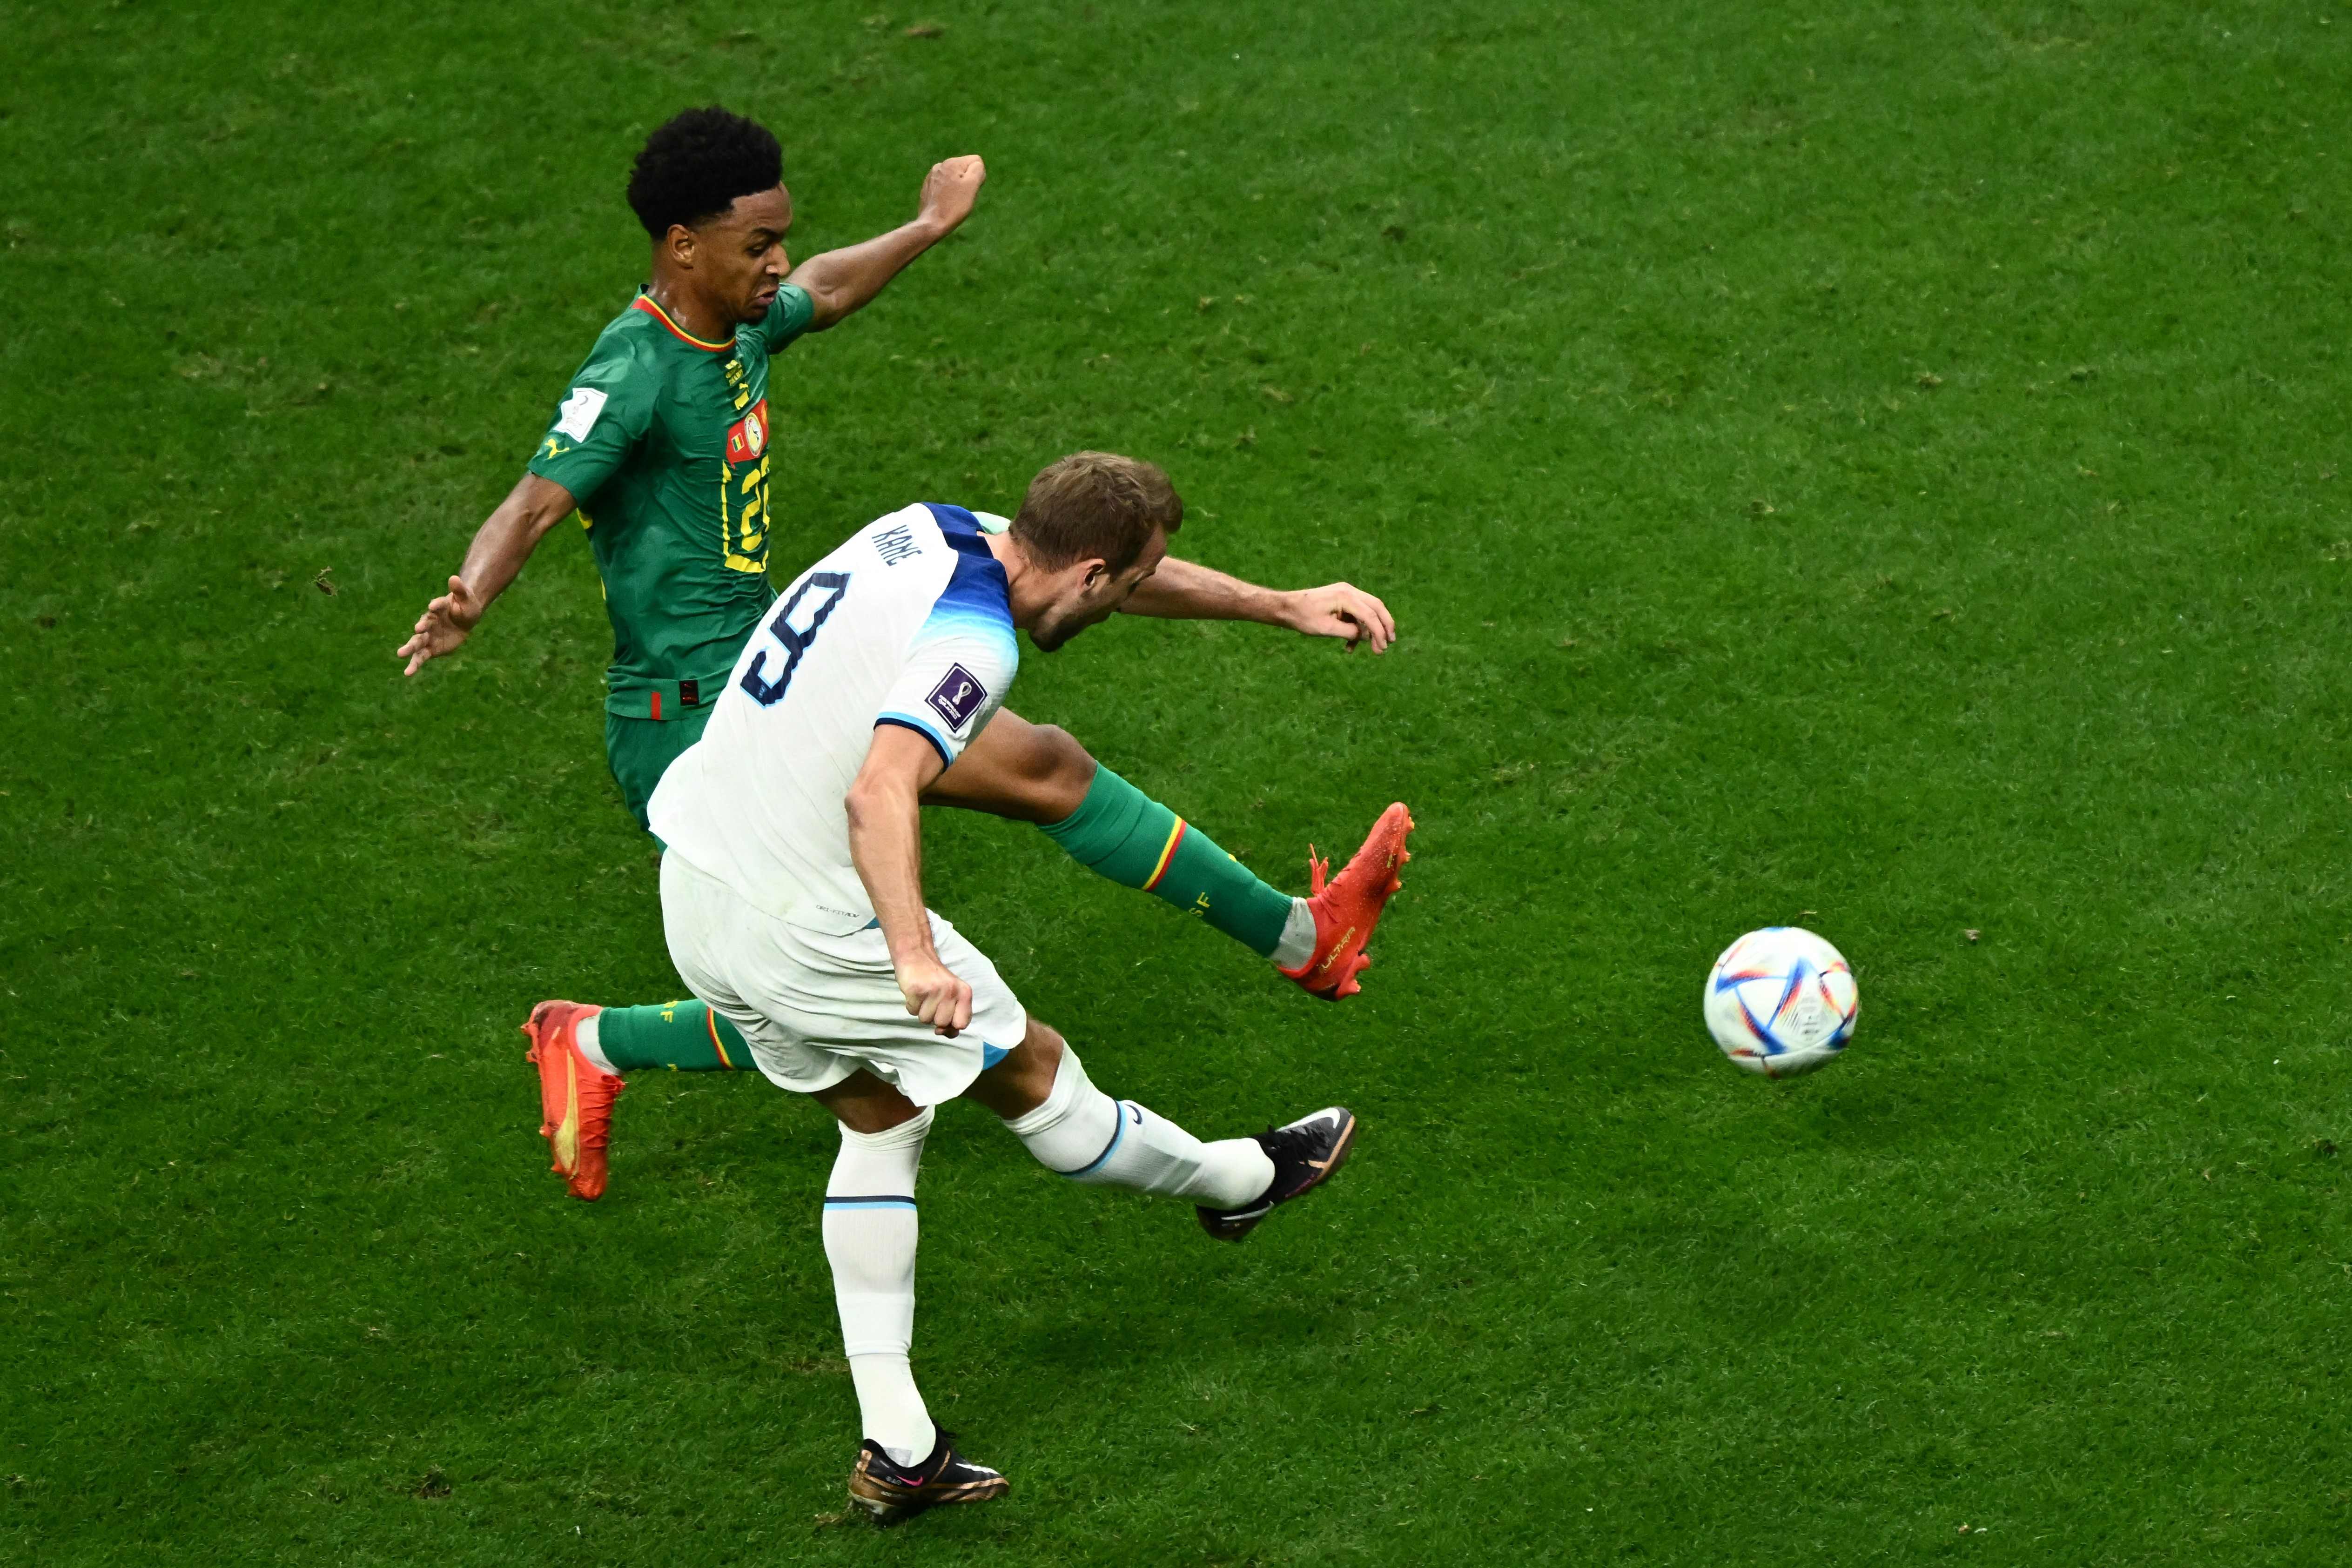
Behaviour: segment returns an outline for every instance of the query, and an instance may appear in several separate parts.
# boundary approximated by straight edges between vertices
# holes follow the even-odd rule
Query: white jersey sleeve
[[[908,646],[903,667],[885,696],[874,723],[903,727],[922,735],[937,749],[944,765],[951,765],[1003,703],[1019,663],[1000,566],[976,535],[953,530],[954,518],[944,518],[941,533],[957,554],[952,573]]]

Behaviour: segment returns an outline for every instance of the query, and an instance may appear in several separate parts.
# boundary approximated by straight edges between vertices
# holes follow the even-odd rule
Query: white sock
[[[919,1116],[882,1134],[864,1134],[842,1127],[842,1146],[827,1185],[823,1233],[865,1437],[877,1442],[899,1466],[913,1466],[931,1453],[937,1435],[912,1375],[909,1363],[918,1230],[914,1192],[922,1145],[934,1116],[928,1107]]]
[[[1119,1186],[1222,1208],[1239,1207],[1263,1196],[1275,1179],[1274,1165],[1255,1140],[1245,1137],[1206,1144],[1134,1102],[1113,1101],[1092,1085],[1074,1051],[1066,1046],[1054,1084],[1043,1104],[1005,1124],[1045,1166],[1082,1183]]]
[[[1272,961],[1279,969],[1293,970],[1300,968],[1313,956],[1316,945],[1316,929],[1312,913],[1307,899],[1293,897],[1291,910],[1282,935],[1272,956]]]
[[[934,1450],[937,1434],[913,1378],[907,1352],[850,1354],[848,1361],[860,1409],[863,1435],[879,1444],[893,1462],[906,1469],[917,1466]]]
[[[603,1072],[618,1076],[618,1071],[602,1052],[600,1046],[601,1009],[578,1022],[574,1027],[574,1039],[581,1054],[593,1066]]]

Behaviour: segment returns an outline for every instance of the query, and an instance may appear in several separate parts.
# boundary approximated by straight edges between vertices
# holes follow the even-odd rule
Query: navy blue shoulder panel
[[[1017,667],[1018,652],[1013,651],[1008,576],[989,547],[974,517],[966,509],[942,504],[923,503],[932,514],[946,542],[957,552],[958,559],[925,627],[968,626],[968,618],[976,615],[1005,640],[1009,668]]]
[[[982,528],[973,514],[966,508],[948,504],[925,502],[924,506],[930,511],[941,533],[950,547],[964,555],[984,557],[993,562],[993,556],[983,540]]]

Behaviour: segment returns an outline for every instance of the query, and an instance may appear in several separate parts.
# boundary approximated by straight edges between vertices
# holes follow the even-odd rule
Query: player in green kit
[[[764,571],[773,524],[768,497],[777,443],[768,393],[770,359],[805,334],[824,330],[873,299],[896,274],[969,216],[986,172],[977,156],[947,160],[930,170],[910,224],[791,267],[784,243],[794,215],[775,138],[755,122],[714,107],[683,113],[653,132],[633,167],[627,197],[652,241],[651,279],[603,332],[565,392],[525,476],[479,528],[460,568],[399,650],[409,675],[462,643],[551,528],[576,512],[598,564],[615,641],[605,706],[607,758],[627,806],[644,826],[647,801],[667,765],[697,739],[739,652],[774,599]],[[1036,823],[1083,865],[1201,915],[1315,994],[1333,999],[1355,992],[1370,929],[1366,894],[1315,873],[1311,900],[1273,890],[1204,835],[1094,759],[1066,734],[1003,712],[924,798]],[[549,1135],[575,1195],[593,1198],[603,1188],[610,1099],[628,1069],[735,1070],[750,1063],[740,1035],[698,1000],[606,1009],[542,1003],[527,1027],[550,1098]],[[1254,620],[1384,649],[1395,628],[1381,601],[1346,584],[1279,593],[1172,559],[1126,608],[1143,614]],[[1401,853],[1402,831],[1386,821],[1366,847]],[[585,1083],[558,1092],[557,1067]],[[785,461],[808,458],[785,435]]]
[[[402,649],[409,674],[459,645],[551,528],[576,511],[595,557],[615,638],[606,700],[608,759],[625,802],[643,825],[646,802],[667,765],[697,738],[737,653],[773,597],[766,578],[772,429],[767,392],[771,359],[805,333],[824,330],[870,301],[901,268],[962,224],[986,175],[978,157],[950,159],[929,172],[915,221],[862,245],[813,257],[791,275],[783,241],[794,217],[775,140],[755,123],[715,108],[685,112],[654,132],[634,167],[628,197],[654,242],[653,278],[596,340],[519,485],[482,526],[446,595],[434,601]]]

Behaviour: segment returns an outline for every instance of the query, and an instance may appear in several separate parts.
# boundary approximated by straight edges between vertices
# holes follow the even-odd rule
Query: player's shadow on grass
[[[997,1150],[984,1145],[926,1154],[923,1218],[929,1320],[988,1344],[991,1359],[1078,1377],[1217,1355],[1234,1349],[1295,1347],[1329,1339],[1333,1322],[1286,1290],[1265,1298],[1264,1271],[1269,1262],[1312,1268],[1323,1263],[1333,1243],[1309,1218],[1317,1204],[1330,1206],[1341,1193],[1314,1194],[1298,1215],[1280,1214],[1239,1248],[1202,1235],[1188,1205],[1108,1188],[1084,1187],[1000,1161]]]
[[[1824,1147],[1860,1154],[1897,1147],[1915,1150],[1933,1143],[1973,1140],[2000,1121],[2011,1090],[2005,1080],[1979,1075],[1963,1087],[1941,1078],[1931,1083],[1916,1077],[1881,1071],[1849,1082],[1791,1083],[1781,1090],[1790,1099],[1780,1108],[1792,1124]]]

